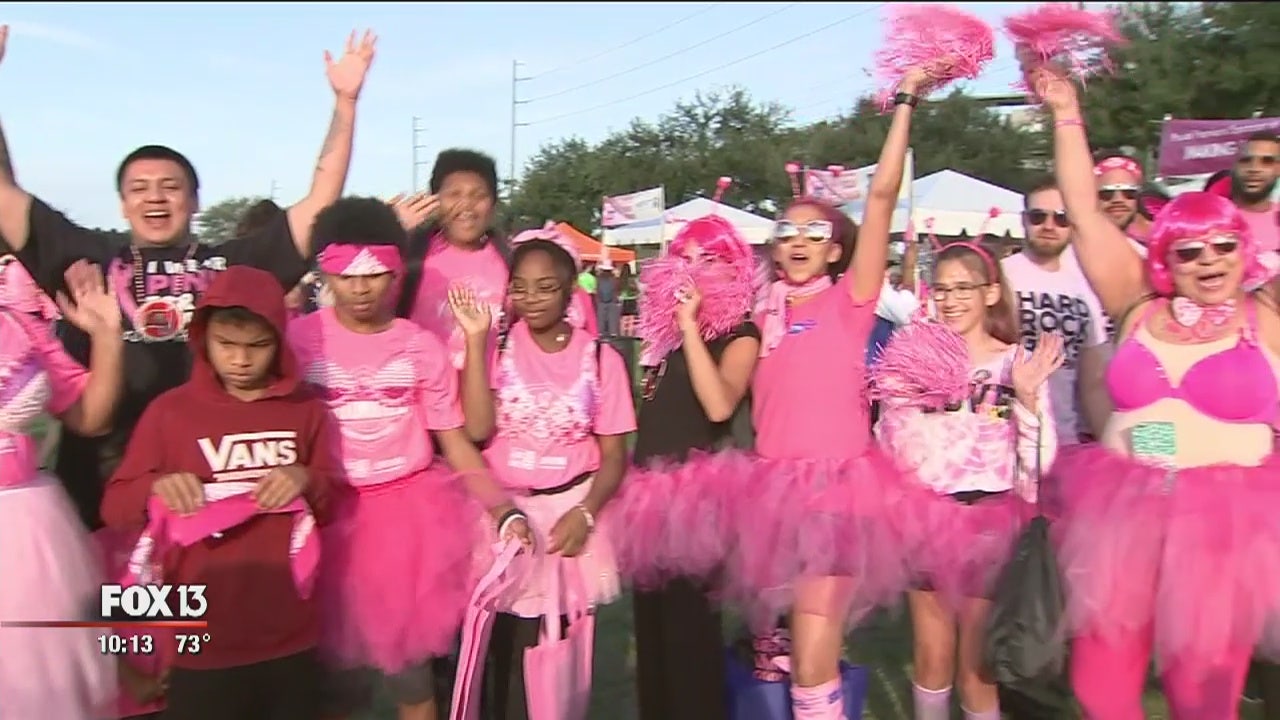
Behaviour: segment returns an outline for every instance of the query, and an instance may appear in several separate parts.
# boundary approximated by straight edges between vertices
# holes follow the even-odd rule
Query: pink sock
[[[998,704],[991,710],[980,712],[975,712],[962,708],[965,720],[1001,720],[1002,716]]]
[[[792,704],[794,720],[848,720],[844,715],[844,706],[841,681],[837,679],[817,686],[807,687],[793,685],[791,689]]]
[[[950,687],[938,690],[929,690],[913,684],[914,716],[915,720],[950,720],[950,697],[951,691]]]

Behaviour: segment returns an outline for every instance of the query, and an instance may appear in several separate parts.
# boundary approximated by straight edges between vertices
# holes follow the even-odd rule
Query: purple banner
[[[1168,120],[1163,122],[1161,141],[1159,151],[1159,173],[1163,176],[1187,176],[1207,174],[1230,168],[1233,164],[1240,146],[1252,134],[1259,131],[1280,132],[1280,117],[1230,120]]]

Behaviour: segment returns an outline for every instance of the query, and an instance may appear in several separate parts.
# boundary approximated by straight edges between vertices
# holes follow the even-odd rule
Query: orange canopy
[[[611,246],[605,246],[601,242],[578,230],[568,223],[560,222],[556,226],[560,232],[574,242],[583,262],[599,262],[602,258],[602,253],[606,251],[611,261],[616,264],[629,263],[637,259],[634,251]]]

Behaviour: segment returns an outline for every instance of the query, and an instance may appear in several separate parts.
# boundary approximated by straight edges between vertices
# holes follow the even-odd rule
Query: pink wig
[[[35,315],[47,320],[57,319],[60,315],[58,308],[38,286],[20,262],[13,255],[0,256],[0,307],[31,315]]]
[[[1173,275],[1168,263],[1170,253],[1179,243],[1216,234],[1232,236],[1238,239],[1240,251],[1245,264],[1244,287],[1251,290],[1263,285],[1273,274],[1261,263],[1258,245],[1240,211],[1230,200],[1209,192],[1189,192],[1180,195],[1169,202],[1155,219],[1148,238],[1147,274],[1153,290],[1166,297],[1174,293]]]
[[[555,220],[548,220],[542,228],[524,231],[516,235],[510,242],[512,249],[521,243],[533,240],[543,240],[552,242],[558,245],[568,253],[573,260],[576,268],[580,271],[582,267],[581,256],[575,243],[561,232]]]
[[[638,280],[643,290],[639,296],[637,334],[644,343],[645,355],[641,364],[653,366],[682,343],[676,319],[682,288],[694,285],[702,296],[697,312],[698,325],[703,338],[707,340],[724,335],[743,321],[751,310],[762,280],[753,249],[731,223],[715,214],[689,221],[680,229],[663,256],[643,262]]]

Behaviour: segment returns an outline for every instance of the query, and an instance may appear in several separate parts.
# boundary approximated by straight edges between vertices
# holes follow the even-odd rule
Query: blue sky
[[[596,142],[636,117],[653,119],[695,92],[740,84],[759,100],[775,100],[795,108],[798,122],[834,115],[874,85],[866,70],[880,39],[884,3],[681,3],[607,4],[509,3],[89,4],[7,3],[0,20],[13,28],[0,76],[0,111],[20,183],[87,226],[123,227],[113,186],[116,164],[130,149],[145,143],[169,144],[190,156],[200,173],[205,204],[240,195],[268,195],[274,184],[279,202],[292,202],[305,192],[333,102],[323,71],[322,51],[339,51],[349,29],[371,27],[379,34],[378,55],[362,98],[348,193],[386,195],[409,189],[413,178],[412,117],[422,117],[420,159],[429,162],[440,148],[466,145],[492,153],[505,177],[510,156],[511,60],[522,61],[520,95],[529,101],[518,110],[517,167],[544,143],[575,135]],[[976,93],[1006,92],[1016,79],[1016,63],[1003,40],[986,74],[970,87]],[[994,23],[1027,3],[958,4]],[[420,185],[425,185],[429,164],[420,167]]]

